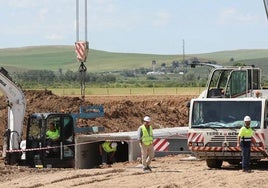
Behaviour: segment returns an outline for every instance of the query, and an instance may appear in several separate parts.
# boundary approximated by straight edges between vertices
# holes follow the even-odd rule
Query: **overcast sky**
[[[140,53],[153,54],[182,54],[184,40],[185,53],[191,54],[240,49],[268,49],[268,22],[263,4],[263,0],[88,0],[87,39],[90,48],[112,52]],[[0,14],[0,48],[47,45],[73,45],[76,40],[76,0],[0,0],[0,5],[1,9]],[[79,26],[80,32],[79,40],[85,40],[84,11],[84,0],[80,0],[80,22]]]

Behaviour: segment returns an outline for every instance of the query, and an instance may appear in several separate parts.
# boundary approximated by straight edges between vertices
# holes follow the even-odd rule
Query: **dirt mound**
[[[85,98],[85,101],[78,97],[58,96],[47,90],[28,90],[24,92],[27,103],[25,120],[24,121],[24,133],[29,114],[40,112],[59,112],[78,113],[81,105],[103,105],[106,116],[90,120],[83,120],[82,123],[88,126],[97,125],[105,127],[105,132],[132,131],[137,130],[138,126],[142,123],[142,118],[146,115],[151,116],[154,128],[159,128],[183,126],[187,126],[188,122],[188,109],[186,106],[190,99],[196,96],[180,96],[176,95],[170,96],[165,95],[161,96],[152,95],[138,96],[89,96]],[[1,136],[0,143],[0,149],[3,143],[2,136],[7,126],[7,103],[5,97],[0,97],[0,132]]]

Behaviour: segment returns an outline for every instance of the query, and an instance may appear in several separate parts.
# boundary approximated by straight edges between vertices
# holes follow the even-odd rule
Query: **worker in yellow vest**
[[[248,116],[245,116],[244,119],[244,126],[240,128],[237,141],[237,146],[239,147],[240,145],[242,152],[242,168],[243,172],[251,172],[250,167],[250,160],[251,144],[251,140],[254,133],[254,132],[250,126],[251,120],[252,119]]]
[[[49,128],[46,133],[46,142],[48,147],[56,146],[59,145],[60,132],[59,131],[56,127],[54,123],[52,122],[49,123]],[[52,151],[56,152],[57,150],[55,147],[54,149],[46,150],[46,153],[50,153]]]
[[[144,172],[151,171],[152,171],[151,167],[150,166],[152,160],[154,156],[153,137],[153,129],[151,125],[151,119],[149,116],[145,116],[143,120],[144,122],[138,129],[138,137],[139,143],[141,150],[141,154],[143,169]]]
[[[59,135],[59,130],[56,128],[54,123],[52,121],[49,125],[49,129],[46,133],[47,138],[53,141],[57,141],[59,139],[60,133]]]
[[[99,145],[99,152],[102,158],[102,164],[104,165],[109,164],[109,165],[114,163],[115,161],[115,154],[117,150],[117,143],[115,142],[105,141],[105,142]]]

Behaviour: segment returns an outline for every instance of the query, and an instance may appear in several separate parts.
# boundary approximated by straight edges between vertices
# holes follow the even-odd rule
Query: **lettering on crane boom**
[[[207,135],[210,136],[235,136],[239,134],[235,132],[225,132],[227,133],[221,132],[207,132]]]

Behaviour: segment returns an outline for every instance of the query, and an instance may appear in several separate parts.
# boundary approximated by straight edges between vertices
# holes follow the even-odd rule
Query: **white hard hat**
[[[151,120],[151,118],[149,116],[145,116],[143,120],[146,122],[150,122]]]
[[[117,146],[117,144],[118,143],[115,142],[111,143],[111,147],[114,148],[118,147]]]
[[[251,121],[251,118],[249,116],[245,116],[244,119],[244,121]]]

